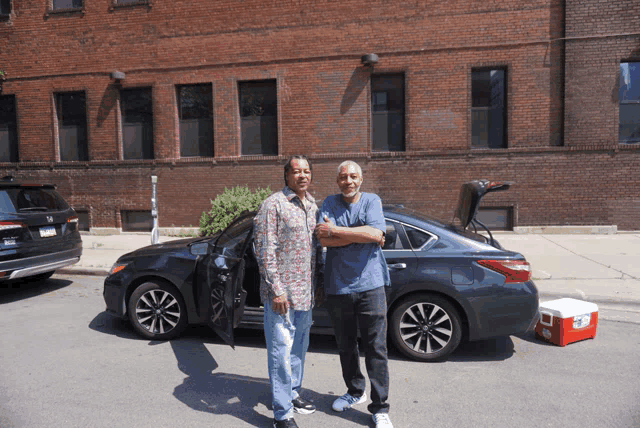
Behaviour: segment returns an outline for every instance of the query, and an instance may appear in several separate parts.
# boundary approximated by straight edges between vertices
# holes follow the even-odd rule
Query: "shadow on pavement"
[[[463,342],[454,352],[450,357],[448,361],[455,362],[501,361],[512,357],[515,352],[514,343],[509,335],[504,337],[498,337],[484,340],[469,342]]]
[[[25,279],[19,280],[13,280],[0,283],[0,304],[10,303],[38,296],[59,290],[72,284],[74,282],[64,279],[49,278],[49,279],[36,281],[35,279],[30,281]]]
[[[127,320],[121,319],[112,315],[105,311],[103,311],[96,316],[89,324],[89,328],[100,333],[108,334],[127,339],[140,340],[145,340],[138,336],[135,332]]]
[[[271,390],[266,371],[267,361],[262,362],[265,367],[265,378],[260,378],[229,373],[214,372],[219,366],[201,339],[191,337],[174,340],[170,342],[180,370],[188,376],[175,388],[173,394],[180,401],[194,410],[215,414],[231,415],[253,426],[262,427],[271,425],[272,416],[271,405]],[[369,413],[354,409],[349,412],[337,413],[330,408],[337,396],[330,394],[320,394],[311,390],[303,389],[302,395],[316,405],[319,412],[327,413],[350,421],[359,425],[369,426],[371,419]],[[256,331],[261,335],[262,331]]]

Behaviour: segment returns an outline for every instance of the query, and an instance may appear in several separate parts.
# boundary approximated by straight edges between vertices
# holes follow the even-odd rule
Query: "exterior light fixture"
[[[117,82],[125,79],[126,76],[124,72],[116,71],[114,71],[110,73],[110,77]]]
[[[367,54],[362,56],[361,59],[362,64],[366,66],[371,66],[375,65],[378,61],[379,59],[378,55],[371,53],[373,54]]]

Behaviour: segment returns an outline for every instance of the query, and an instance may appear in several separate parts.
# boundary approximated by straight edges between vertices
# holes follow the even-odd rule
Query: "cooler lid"
[[[555,300],[540,303],[539,310],[552,314],[554,317],[563,318],[568,318],[589,313],[597,312],[598,310],[597,304],[593,303],[570,298],[563,298]]]

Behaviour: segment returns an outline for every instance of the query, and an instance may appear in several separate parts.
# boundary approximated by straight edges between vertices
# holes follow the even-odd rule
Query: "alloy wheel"
[[[400,336],[406,347],[417,353],[426,354],[436,353],[444,348],[450,343],[453,333],[453,324],[450,315],[442,308],[436,304],[424,302],[419,302],[407,308],[401,317],[399,326],[400,330]]]
[[[177,299],[170,293],[164,290],[155,289],[145,292],[137,301],[135,311],[136,318],[139,325],[151,334],[164,334],[169,332],[174,329],[179,322],[181,317],[180,305]]]

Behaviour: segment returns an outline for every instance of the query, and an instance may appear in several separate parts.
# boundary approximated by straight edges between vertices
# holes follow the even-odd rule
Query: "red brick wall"
[[[282,167],[287,154],[310,153],[315,161],[315,193],[320,199],[335,191],[335,166],[346,158],[354,157],[366,169],[365,189],[379,193],[385,201],[403,204],[450,218],[461,182],[475,178],[517,181],[512,191],[488,196],[485,206],[514,206],[515,225],[617,224],[620,229],[640,229],[640,222],[631,207],[638,206],[638,150],[617,147],[617,101],[612,100],[620,58],[629,58],[640,46],[638,37],[565,40],[559,39],[612,31],[636,32],[637,22],[624,16],[624,10],[638,11],[640,0],[618,4],[567,0],[566,12],[560,0],[502,2],[460,0],[445,2],[333,1],[153,1],[151,6],[110,8],[111,1],[86,3],[82,13],[48,14],[45,0],[13,1],[14,12],[8,21],[0,23],[0,67],[9,73],[3,92],[17,95],[21,163],[0,165],[0,172],[59,183],[61,193],[77,208],[90,208],[92,227],[120,227],[120,210],[150,209],[150,175],[159,175],[160,226],[196,226],[210,199],[226,187],[238,185],[282,187]],[[372,51],[381,57],[373,72],[404,72],[406,89],[406,153],[387,154],[371,153],[369,70],[361,66],[360,56]],[[508,150],[470,150],[471,68],[487,66],[507,67]],[[241,157],[237,81],[278,79],[279,158]],[[180,159],[175,85],[211,82],[214,100],[215,159]],[[148,86],[153,88],[155,161],[121,161],[118,88],[108,76],[114,70],[126,72],[123,88]],[[57,162],[53,93],[74,90],[86,90],[90,163]],[[590,24],[593,7],[604,20]]]

